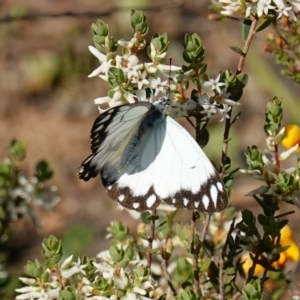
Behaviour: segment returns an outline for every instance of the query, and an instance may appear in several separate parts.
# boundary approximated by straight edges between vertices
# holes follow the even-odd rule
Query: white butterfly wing
[[[79,178],[87,181],[91,178],[96,176],[100,173],[104,173],[104,177],[106,176],[105,171],[108,165],[116,169],[116,173],[121,165],[122,156],[128,144],[137,132],[141,121],[147,114],[153,105],[147,102],[140,102],[138,103],[124,105],[112,108],[108,110],[97,118],[92,128],[91,135],[92,142],[91,145],[92,154],[83,162],[79,170]],[[106,178],[102,178],[104,182]]]
[[[135,155],[121,173],[119,173],[114,184],[108,185],[108,194],[114,199],[127,208],[139,211],[143,211],[156,208],[162,200],[176,207],[207,212],[211,212],[223,210],[227,205],[227,197],[224,185],[218,175],[211,163],[202,150],[186,130],[175,121],[169,117],[165,117],[162,122],[142,137],[141,141],[136,149]]]

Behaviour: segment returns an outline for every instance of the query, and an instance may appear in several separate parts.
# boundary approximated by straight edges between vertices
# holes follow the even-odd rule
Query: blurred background
[[[231,69],[234,74],[237,67],[239,58],[237,54],[230,50],[229,46],[243,47],[240,22],[233,20],[222,22],[210,21],[208,7],[210,2],[193,0],[179,1],[143,0],[119,1],[89,0],[15,1],[1,0],[0,5],[0,119],[0,159],[6,156],[9,143],[14,138],[25,141],[27,145],[27,158],[23,164],[26,174],[33,174],[35,163],[42,158],[48,160],[55,173],[51,183],[58,187],[61,202],[50,212],[37,208],[36,213],[40,221],[40,227],[36,229],[29,218],[13,224],[12,229],[11,255],[9,264],[10,272],[20,274],[26,261],[40,257],[42,239],[51,233],[63,239],[66,250],[72,253],[94,255],[107,247],[108,243],[105,239],[106,228],[114,218],[127,223],[135,232],[137,223],[126,212],[116,210],[116,204],[107,197],[99,178],[86,182],[80,181],[77,176],[78,167],[90,152],[90,130],[99,110],[93,103],[93,99],[105,95],[108,89],[107,84],[96,77],[89,79],[87,77],[99,64],[97,60],[88,50],[88,45],[92,45],[91,24],[100,18],[109,24],[111,32],[116,38],[130,39],[132,35],[130,24],[130,9],[143,10],[150,26],[148,42],[156,32],[167,33],[170,41],[169,56],[173,59],[172,64],[181,65],[183,61],[181,56],[182,50],[181,44],[185,33],[196,33],[201,37],[206,49],[206,62],[208,66],[208,75],[216,77],[221,70]],[[241,101],[242,106],[235,111],[242,110],[242,116],[232,130],[229,154],[233,161],[232,168],[246,168],[244,153],[247,147],[254,145],[265,148],[265,138],[263,130],[265,106],[269,98],[276,95],[284,100],[285,117],[283,125],[299,121],[299,88],[291,81],[280,75],[280,67],[274,64],[274,58],[261,50],[268,29],[257,35],[247,58],[244,71],[249,75],[249,81]],[[258,183],[241,174],[237,173],[233,188],[232,201],[233,205],[239,208],[255,209],[256,204],[252,198],[243,196],[249,191],[258,187]],[[210,129],[211,140],[205,151],[218,166],[220,164],[223,124],[215,120]],[[182,221],[190,219],[190,212],[181,212]],[[294,216],[291,225],[297,228],[298,211]],[[283,210],[291,210],[291,207],[283,207]],[[19,20],[14,17],[28,16]]]

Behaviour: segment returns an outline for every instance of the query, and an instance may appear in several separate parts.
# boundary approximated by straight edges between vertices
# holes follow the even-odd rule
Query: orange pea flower
[[[284,268],[287,262],[291,261],[295,262],[299,260],[300,254],[299,249],[297,245],[293,240],[293,234],[291,228],[287,225],[281,229],[281,236],[280,243],[282,247],[286,246],[290,246],[289,248],[282,252],[281,252],[278,260],[272,264],[272,266],[278,269],[279,268]],[[248,274],[250,268],[252,267],[253,263],[252,259],[250,257],[249,253],[243,255],[242,260],[243,262],[244,260],[243,269],[246,275],[247,274]],[[264,269],[261,265],[257,264],[254,271],[254,276],[258,276],[260,274],[264,271]]]
[[[290,124],[292,125],[287,125],[285,129],[285,135],[286,135],[282,141],[281,142],[284,147],[288,149],[289,149],[298,144],[298,153],[300,150],[300,130],[299,126],[295,124]]]

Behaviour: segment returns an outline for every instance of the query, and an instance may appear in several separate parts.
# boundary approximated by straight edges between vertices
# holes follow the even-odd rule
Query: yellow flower
[[[284,139],[283,139],[281,143],[285,148],[289,149],[298,144],[298,153],[300,150],[300,129],[298,125],[292,124],[286,126],[285,135],[286,135]]]
[[[295,262],[299,260],[300,253],[297,245],[293,240],[293,234],[291,228],[287,225],[281,229],[281,236],[280,243],[282,247],[286,246],[290,246],[289,248],[282,252],[281,252],[278,260],[271,265],[277,269],[281,268],[281,269],[285,267],[286,263],[289,261],[293,261]],[[243,268],[245,274],[248,274],[249,270],[252,266],[253,262],[249,254],[249,253],[246,254],[242,256],[242,261],[244,261]],[[255,267],[254,274],[252,275],[256,276],[262,273],[264,269],[261,265],[257,264]]]
[[[291,228],[287,225],[281,229],[281,237],[280,242],[281,246],[288,246],[289,244],[290,247],[284,251],[280,253],[280,257],[277,261],[273,263],[273,266],[277,268],[284,268],[287,261],[293,261],[295,262],[299,260],[299,249],[297,245],[293,240],[293,234]]]
[[[252,267],[253,263],[253,262],[249,254],[249,253],[242,255],[242,261],[244,261],[243,266],[242,266],[245,273],[246,274],[248,274],[250,268]],[[257,276],[262,273],[264,269],[261,265],[257,264],[256,263],[255,269],[253,275],[256,276]]]

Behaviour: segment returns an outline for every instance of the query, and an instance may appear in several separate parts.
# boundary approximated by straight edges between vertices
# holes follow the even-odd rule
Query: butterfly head
[[[163,96],[159,98],[154,104],[158,109],[164,113],[165,113],[170,104],[171,100],[167,96]]]

